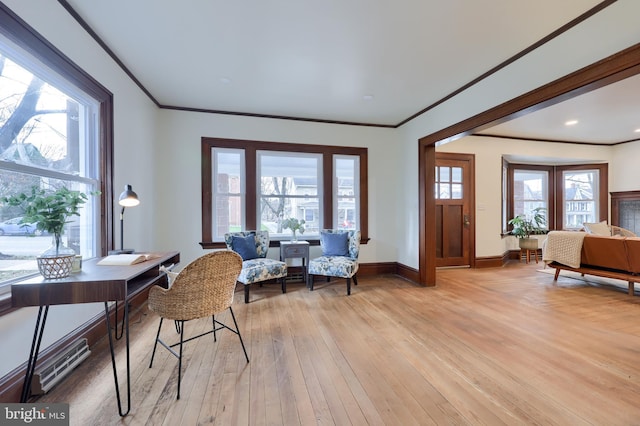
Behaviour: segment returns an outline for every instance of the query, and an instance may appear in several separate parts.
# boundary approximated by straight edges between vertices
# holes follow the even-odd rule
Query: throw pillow
[[[331,233],[321,232],[322,246],[323,256],[349,256],[348,243],[348,233]]]
[[[258,255],[256,247],[256,240],[255,235],[256,234],[252,233],[244,237],[238,236],[232,236],[232,245],[231,243],[232,250],[236,252],[242,257],[243,261],[258,258]]]
[[[586,232],[592,234],[606,236],[611,236],[611,231],[606,221],[595,223],[586,223],[588,222],[583,223]]]

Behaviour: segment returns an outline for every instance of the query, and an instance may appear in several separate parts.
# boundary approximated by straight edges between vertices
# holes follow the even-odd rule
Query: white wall
[[[397,255],[397,227],[396,220],[399,166],[399,161],[395,149],[397,132],[393,130],[359,126],[351,126],[211,114],[164,110],[160,114],[160,131],[159,144],[161,148],[156,151],[156,165],[167,172],[158,174],[156,189],[158,223],[166,224],[157,232],[157,247],[161,249],[180,249],[182,266],[204,253],[198,244],[201,240],[201,188],[200,145],[202,136],[293,143],[361,147],[368,147],[369,195],[369,242],[361,247],[360,259],[363,263],[396,261]],[[269,256],[275,258],[279,255],[276,250],[270,250]],[[318,253],[319,248],[311,247],[311,257]]]
[[[615,166],[610,169],[610,192],[640,190],[640,142],[635,142],[614,146],[612,149],[612,162]]]

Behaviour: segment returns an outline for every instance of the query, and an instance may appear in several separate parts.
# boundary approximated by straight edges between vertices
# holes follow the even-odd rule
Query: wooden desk
[[[82,271],[62,279],[46,280],[41,275],[11,285],[12,303],[13,307],[40,306],[33,337],[21,399],[21,402],[26,402],[30,395],[31,381],[34,373],[49,306],[53,305],[83,303],[104,302],[106,323],[110,346],[119,414],[124,417],[130,410],[130,381],[128,300],[144,290],[164,280],[164,275],[159,272],[160,265],[177,264],[180,260],[179,252],[154,253],[154,258],[135,265],[125,266],[101,266],[96,263],[101,259],[94,259],[83,262]],[[128,401],[127,410],[123,412],[120,396],[111,329],[108,302],[124,301],[123,329],[126,339],[127,385],[127,395]]]

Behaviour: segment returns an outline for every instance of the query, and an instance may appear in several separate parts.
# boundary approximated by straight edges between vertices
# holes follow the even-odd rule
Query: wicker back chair
[[[225,328],[238,335],[247,362],[250,362],[231,306],[233,301],[236,281],[242,267],[242,259],[238,254],[232,251],[217,251],[205,255],[188,264],[176,277],[171,287],[167,289],[157,286],[152,287],[149,293],[148,304],[149,309],[161,317],[149,367],[151,369],[158,342],[179,359],[177,394],[177,399],[180,399],[180,387],[182,364],[182,353],[183,343],[213,333],[216,342],[216,331]],[[184,322],[190,320],[203,318],[212,316],[212,330],[184,340]],[[169,345],[160,339],[160,333],[164,318],[176,321],[176,329],[180,335],[180,342]],[[222,312],[229,309],[235,328],[225,325],[216,319],[215,315]],[[172,348],[179,345],[178,354]]]

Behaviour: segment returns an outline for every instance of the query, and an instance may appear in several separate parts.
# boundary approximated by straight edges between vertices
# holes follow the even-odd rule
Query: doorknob
[[[470,224],[470,220],[469,215],[466,215],[466,213],[463,217],[463,223],[465,227],[468,227]]]

